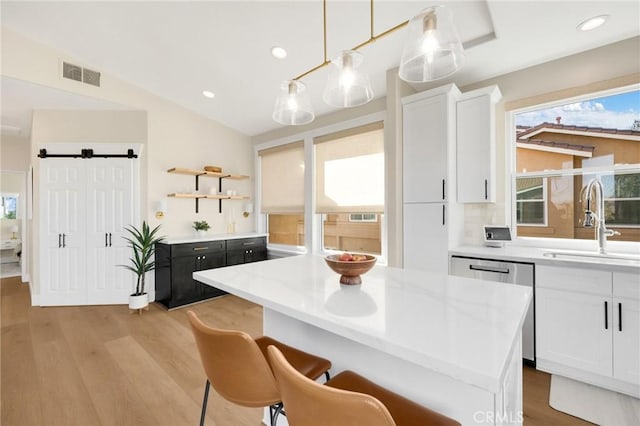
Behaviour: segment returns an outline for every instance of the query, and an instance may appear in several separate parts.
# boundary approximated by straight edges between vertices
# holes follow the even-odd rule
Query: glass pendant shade
[[[362,63],[363,57],[361,53],[351,50],[341,52],[336,58],[331,61],[331,67],[323,94],[323,98],[326,103],[332,106],[339,107],[353,107],[365,104],[373,98],[373,92],[367,75],[356,69]]]
[[[297,80],[291,80],[282,82],[280,93],[276,101],[272,118],[277,122],[284,125],[303,125],[312,122],[315,117],[306,87],[303,83]]]
[[[442,6],[435,6],[423,10],[411,19],[408,25],[408,39],[404,47],[399,69],[399,75],[401,79],[413,83],[430,81],[439,79],[455,73],[464,63],[464,50],[453,23],[453,18],[450,10]]]

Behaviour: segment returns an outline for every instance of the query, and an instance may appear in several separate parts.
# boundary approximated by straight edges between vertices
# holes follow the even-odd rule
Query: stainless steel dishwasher
[[[451,255],[450,275],[480,279],[527,286],[531,288],[535,292],[534,283],[534,264],[530,263],[516,262]],[[522,332],[522,346],[523,358],[527,364],[535,366],[535,333],[534,310],[534,299],[530,305],[524,321]]]

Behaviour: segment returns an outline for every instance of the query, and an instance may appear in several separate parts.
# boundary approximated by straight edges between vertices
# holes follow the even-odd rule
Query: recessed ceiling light
[[[287,55],[287,53],[285,49],[281,47],[276,46],[271,48],[271,53],[274,58],[281,59],[285,58]]]
[[[599,27],[603,25],[609,17],[609,15],[600,15],[588,19],[580,23],[577,27],[578,30],[583,31],[589,31]]]
[[[207,98],[212,99],[216,96],[215,95],[213,92],[206,90],[204,90],[201,94]]]

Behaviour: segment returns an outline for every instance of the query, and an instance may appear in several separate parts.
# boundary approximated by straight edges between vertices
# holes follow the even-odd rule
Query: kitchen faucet
[[[607,236],[620,235],[620,232],[612,230],[608,230],[605,225],[604,194],[602,183],[598,178],[592,178],[588,183],[586,187],[586,203],[587,201],[583,226],[589,228],[593,227],[596,219],[598,223],[596,233],[600,254],[606,254],[606,248]],[[591,207],[592,205],[592,193],[594,186],[596,190],[596,196],[598,204],[598,215],[595,214]]]

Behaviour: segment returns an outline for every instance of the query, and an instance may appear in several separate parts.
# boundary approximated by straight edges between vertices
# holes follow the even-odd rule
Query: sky
[[[539,110],[516,115],[516,125],[534,126],[546,122],[555,123],[558,116],[562,117],[560,124],[621,129],[630,129],[635,120],[640,120],[640,91],[635,91],[574,103]]]

